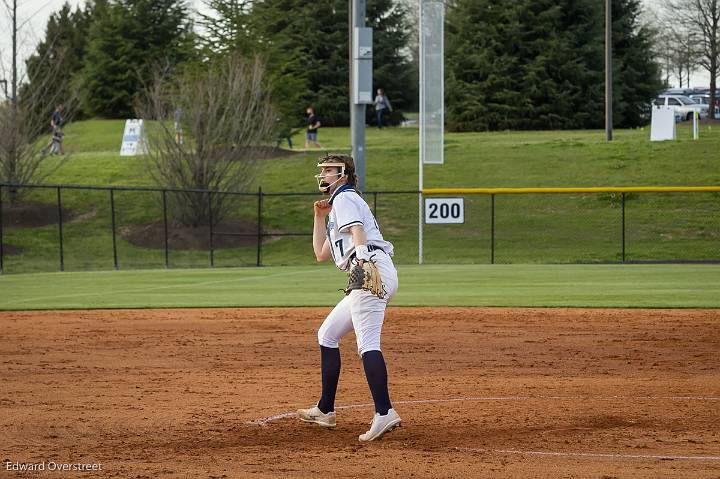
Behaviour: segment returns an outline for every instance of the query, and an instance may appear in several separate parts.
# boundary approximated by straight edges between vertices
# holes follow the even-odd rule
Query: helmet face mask
[[[317,164],[317,168],[339,168],[339,172],[332,174],[325,174],[321,173],[315,176],[318,183],[319,191],[326,194],[330,191],[331,187],[344,178],[346,165],[341,162],[322,162]],[[337,179],[329,183],[325,180],[329,177],[333,177],[337,175]]]

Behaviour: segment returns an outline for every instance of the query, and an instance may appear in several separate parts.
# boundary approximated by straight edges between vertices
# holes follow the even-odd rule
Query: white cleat
[[[371,424],[370,430],[359,436],[359,440],[364,442],[367,441],[372,441],[381,437],[385,434],[400,426],[401,424],[401,418],[393,408],[388,410],[388,414],[381,416],[380,414],[376,413]]]
[[[297,409],[297,416],[301,421],[315,423],[323,427],[331,428],[336,426],[336,415],[335,411],[325,414],[317,406],[307,409]]]

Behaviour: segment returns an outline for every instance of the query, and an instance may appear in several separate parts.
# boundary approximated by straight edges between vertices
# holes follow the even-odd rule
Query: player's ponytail
[[[359,177],[356,175],[358,174],[353,174],[353,180],[352,184],[353,186],[360,195],[361,193],[359,190],[358,183],[359,185]]]
[[[347,183],[356,189],[358,188],[359,180],[359,179],[357,175],[354,171],[352,173],[348,172],[346,173],[347,175]]]

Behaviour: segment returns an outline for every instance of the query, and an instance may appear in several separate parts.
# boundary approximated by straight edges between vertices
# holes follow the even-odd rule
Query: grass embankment
[[[720,185],[720,129],[703,126],[700,141],[691,141],[688,125],[681,125],[677,142],[650,143],[648,130],[615,130],[615,141],[607,144],[601,131],[510,132],[446,134],[446,164],[425,166],[425,187],[468,187]],[[605,262],[621,260],[620,199],[612,195],[504,195],[496,198],[495,261],[505,263]],[[720,194],[633,194],[627,197],[626,260],[718,259],[720,255]],[[67,126],[65,146],[71,157],[45,181],[49,183],[94,185],[153,186],[142,157],[119,157],[123,121],[85,121]],[[65,270],[111,269],[113,264],[108,192],[63,191],[63,206],[75,212],[75,218],[64,226]],[[411,127],[367,131],[367,191],[417,190],[418,130]],[[425,261],[432,263],[487,263],[490,259],[490,199],[484,196],[466,198],[466,224],[457,226],[425,226]],[[5,272],[56,271],[59,263],[57,225],[35,228],[5,228],[5,243],[22,248],[22,252],[5,258]],[[396,245],[398,263],[417,262],[417,195],[396,196],[379,195],[377,215],[385,235]],[[315,161],[321,152],[313,151],[264,162],[257,183],[266,192],[315,192]],[[264,231],[311,232],[311,196],[264,197]],[[125,192],[116,194],[118,232],[132,225],[152,223],[162,218],[159,194]],[[264,265],[312,264],[313,260],[307,237],[270,238],[262,247]],[[164,267],[164,250],[136,247],[117,235],[120,269]],[[218,266],[254,265],[255,246],[218,250],[214,258]],[[319,139],[328,151],[347,151],[350,145],[348,128],[323,128]],[[170,264],[177,268],[208,266],[208,252],[172,250]],[[256,215],[256,200],[252,197],[240,203],[232,215],[252,223]],[[54,190],[30,195],[36,201],[55,202]],[[303,139],[297,134],[293,144],[302,146]]]

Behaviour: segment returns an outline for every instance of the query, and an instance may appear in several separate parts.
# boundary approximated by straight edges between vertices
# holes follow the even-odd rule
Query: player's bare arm
[[[365,251],[367,251],[367,238],[366,234],[362,225],[355,225],[350,227],[350,231],[352,235],[353,241],[357,251],[360,247],[365,246]],[[358,255],[358,261],[361,261],[365,258],[361,258],[362,255]]]

